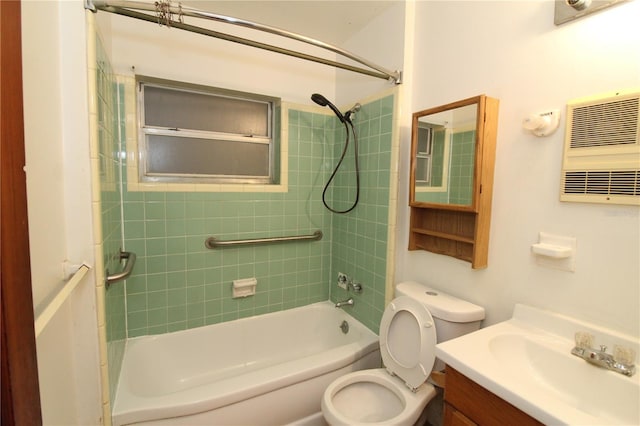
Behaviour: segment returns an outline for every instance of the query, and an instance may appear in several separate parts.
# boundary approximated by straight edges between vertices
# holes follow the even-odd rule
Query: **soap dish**
[[[573,251],[571,247],[562,246],[545,243],[537,243],[532,245],[532,252],[538,255],[559,259],[567,258],[571,256]]]
[[[232,291],[232,298],[242,298],[250,296],[255,295],[257,283],[257,278],[247,278],[245,279],[241,279],[233,280]]]
[[[538,242],[531,245],[531,251],[535,256],[537,265],[566,271],[575,272],[576,243],[576,238],[574,237],[556,235],[545,232],[540,232]]]

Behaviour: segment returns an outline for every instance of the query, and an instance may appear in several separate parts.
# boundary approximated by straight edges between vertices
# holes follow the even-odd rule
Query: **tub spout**
[[[350,298],[344,301],[340,301],[335,304],[335,307],[338,308],[345,306],[353,306],[354,304],[354,299],[352,298]]]

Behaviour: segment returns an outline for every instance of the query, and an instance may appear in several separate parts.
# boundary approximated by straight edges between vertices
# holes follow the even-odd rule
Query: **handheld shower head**
[[[312,101],[321,106],[326,106],[331,103],[322,95],[317,93],[315,93],[311,95],[311,97]]]
[[[343,150],[339,160],[336,166],[324,187],[322,194],[322,200],[325,207],[332,212],[342,214],[352,211],[358,203],[360,191],[360,178],[358,156],[358,142],[355,128],[349,116],[360,109],[360,104],[357,104],[344,115],[337,108],[321,94],[315,93],[310,96],[313,102],[321,106],[329,106],[345,127],[346,138]],[[351,207],[345,210],[336,210],[328,205],[326,199],[326,194],[347,153],[349,147],[350,137],[349,127],[351,127],[351,133],[353,136],[353,144],[354,160],[356,180],[356,193],[355,200]]]
[[[313,93],[311,97],[312,101],[321,106],[327,106],[333,110],[333,111],[343,124],[345,122],[345,118],[335,105],[334,105],[322,95],[317,93]]]

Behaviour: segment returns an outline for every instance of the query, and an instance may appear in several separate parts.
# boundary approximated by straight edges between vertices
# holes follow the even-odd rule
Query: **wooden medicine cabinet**
[[[413,113],[410,179],[410,202],[411,210],[409,250],[424,250],[450,256],[470,262],[473,269],[487,268],[493,182],[499,101],[484,95]]]

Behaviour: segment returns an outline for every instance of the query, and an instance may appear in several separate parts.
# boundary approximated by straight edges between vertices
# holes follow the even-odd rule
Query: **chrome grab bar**
[[[322,230],[318,230],[310,235],[289,236],[251,239],[228,240],[222,241],[214,237],[210,237],[205,240],[205,246],[209,249],[214,249],[219,247],[241,245],[260,244],[264,243],[285,242],[307,240],[321,240],[323,236]]]
[[[107,289],[114,283],[128,278],[131,274],[136,261],[136,257],[135,253],[131,252],[121,251],[119,256],[120,260],[125,260],[124,268],[121,272],[116,274],[110,275],[108,269],[106,270],[105,285]]]

